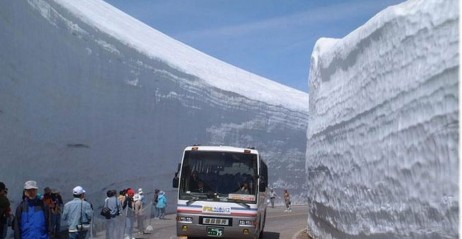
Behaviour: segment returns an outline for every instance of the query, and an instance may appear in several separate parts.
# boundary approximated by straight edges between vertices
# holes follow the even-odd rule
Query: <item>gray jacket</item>
[[[111,210],[111,214],[112,218],[116,217],[117,216],[121,213],[121,209],[122,207],[121,203],[117,197],[113,196],[105,199],[105,207],[107,207]]]

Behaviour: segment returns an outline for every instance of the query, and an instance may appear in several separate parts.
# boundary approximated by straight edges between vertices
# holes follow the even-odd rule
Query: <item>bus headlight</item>
[[[193,218],[192,217],[180,216],[178,218],[179,223],[180,222],[187,223],[191,223],[193,222]]]
[[[255,225],[254,220],[239,220],[239,226],[253,226]]]

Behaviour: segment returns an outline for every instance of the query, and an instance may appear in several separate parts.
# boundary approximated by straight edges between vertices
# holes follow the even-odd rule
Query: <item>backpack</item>
[[[114,216],[111,214],[111,210],[107,205],[107,203],[108,199],[105,200],[105,205],[102,209],[100,213],[100,215],[104,216],[106,219],[110,219]],[[116,200],[117,211],[115,215],[116,217],[119,213],[119,205],[117,197]]]
[[[111,214],[111,209],[105,206],[106,207],[103,207],[100,213],[103,216],[107,219],[110,219],[112,217]]]

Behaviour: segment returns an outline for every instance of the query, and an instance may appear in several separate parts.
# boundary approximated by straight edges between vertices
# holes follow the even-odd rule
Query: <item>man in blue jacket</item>
[[[38,187],[36,181],[26,181],[24,188],[25,192],[25,196],[24,200],[20,203],[16,210],[16,217],[14,221],[14,239],[49,239],[51,231],[50,215],[50,211],[48,207],[37,196]]]

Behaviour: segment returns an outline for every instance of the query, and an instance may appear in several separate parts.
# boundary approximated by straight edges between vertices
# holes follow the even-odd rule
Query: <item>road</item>
[[[263,239],[292,239],[297,233],[306,228],[308,207],[306,206],[293,206],[292,212],[285,212],[283,207],[279,206],[274,208],[267,208],[267,219]],[[151,225],[155,228],[152,234],[139,235],[135,238],[140,238],[157,239],[161,238],[170,239],[177,239],[176,235],[175,220],[175,214],[167,215],[165,220],[156,219],[151,221]]]
[[[267,208],[267,218],[265,230],[263,237],[263,239],[292,239],[295,234],[307,227],[308,207],[306,206],[292,206],[292,212],[286,214],[283,207]]]

